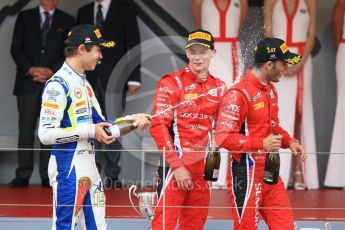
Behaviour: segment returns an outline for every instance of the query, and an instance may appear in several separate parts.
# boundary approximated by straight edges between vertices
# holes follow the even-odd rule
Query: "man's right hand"
[[[151,124],[150,119],[150,115],[148,114],[143,113],[139,113],[134,115],[134,120],[137,122],[138,126],[138,130],[140,131],[142,131],[146,128]]]
[[[177,181],[178,188],[182,190],[191,190],[193,187],[192,179],[190,174],[188,170],[185,167],[181,166],[173,171],[174,176],[176,181]]]
[[[278,151],[279,150],[281,146],[282,136],[280,135],[276,135],[270,134],[270,135],[263,139],[263,148],[268,151],[270,152],[274,151]]]
[[[105,133],[104,128],[104,127],[108,127],[113,125],[112,124],[107,122],[101,122],[97,124],[95,124],[95,139],[100,142],[106,144],[110,144],[112,143],[117,139],[113,136],[109,136]]]

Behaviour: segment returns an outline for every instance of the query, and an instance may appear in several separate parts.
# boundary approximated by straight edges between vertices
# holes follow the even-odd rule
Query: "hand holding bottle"
[[[135,129],[142,130],[144,130],[150,123],[150,115],[146,114],[137,114],[133,115],[128,115],[124,117],[118,118],[112,126],[108,127],[104,127],[104,131],[106,132],[108,136],[112,136],[112,135],[116,138],[127,134]]]
[[[270,152],[274,151],[278,151],[280,149],[282,140],[282,136],[278,134],[272,134],[274,133],[270,134],[270,135],[263,139],[263,148],[268,151]]]
[[[110,144],[116,140],[116,137],[110,133],[110,135],[107,134],[109,133],[106,133],[105,129],[109,128],[111,125],[111,123],[105,122],[101,122],[97,124],[95,124],[95,136],[94,136],[96,140],[102,143],[106,144]]]
[[[279,149],[281,145],[282,136],[281,136],[277,133],[273,133],[264,139],[264,148],[267,150],[271,151],[271,152],[267,154],[265,162],[264,175],[263,181],[268,184],[274,184],[278,183],[279,178],[280,166],[280,162]]]

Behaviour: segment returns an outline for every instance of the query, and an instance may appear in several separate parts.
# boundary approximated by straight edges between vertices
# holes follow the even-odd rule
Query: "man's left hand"
[[[306,160],[307,156],[304,149],[300,144],[295,141],[292,141],[290,144],[290,148],[294,155],[297,156],[297,154],[300,154],[301,160],[304,161]]]
[[[135,95],[138,91],[140,88],[140,86],[134,85],[128,85],[128,92],[130,96]]]

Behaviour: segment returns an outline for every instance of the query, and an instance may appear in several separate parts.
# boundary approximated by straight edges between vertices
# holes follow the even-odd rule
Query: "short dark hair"
[[[66,46],[64,49],[64,54],[66,58],[74,56],[78,53],[76,52],[78,47],[74,46]],[[93,45],[85,45],[85,48],[88,53],[92,48]]]
[[[265,63],[266,62],[254,62],[252,66],[254,68],[258,69],[262,67]]]

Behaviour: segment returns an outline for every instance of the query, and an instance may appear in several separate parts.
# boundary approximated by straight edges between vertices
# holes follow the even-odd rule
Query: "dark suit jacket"
[[[98,77],[99,78],[103,90],[105,90],[110,76],[115,66],[118,62],[127,52],[128,50],[140,43],[140,38],[135,10],[133,9],[126,3],[118,0],[112,0],[101,31],[104,39],[110,41],[115,41],[116,45],[114,48],[106,48],[102,49],[103,58],[101,65],[98,65],[95,71],[89,72],[87,74],[88,79],[94,87],[96,83]],[[76,24],[90,24],[94,25],[94,1],[78,9]],[[129,76],[128,80],[140,82],[140,72],[139,74],[140,64],[135,69]]]
[[[13,93],[16,95],[31,94],[38,88],[42,88],[44,84],[32,81],[32,77],[26,75],[30,67],[35,66],[48,67],[54,72],[60,68],[64,59],[63,48],[64,50],[64,44],[67,34],[74,24],[74,18],[66,13],[56,9],[53,16],[50,29],[47,36],[47,42],[45,47],[41,46],[41,27],[39,7],[38,7],[20,12],[15,23],[11,48],[11,54],[17,66],[17,71],[14,89]]]

